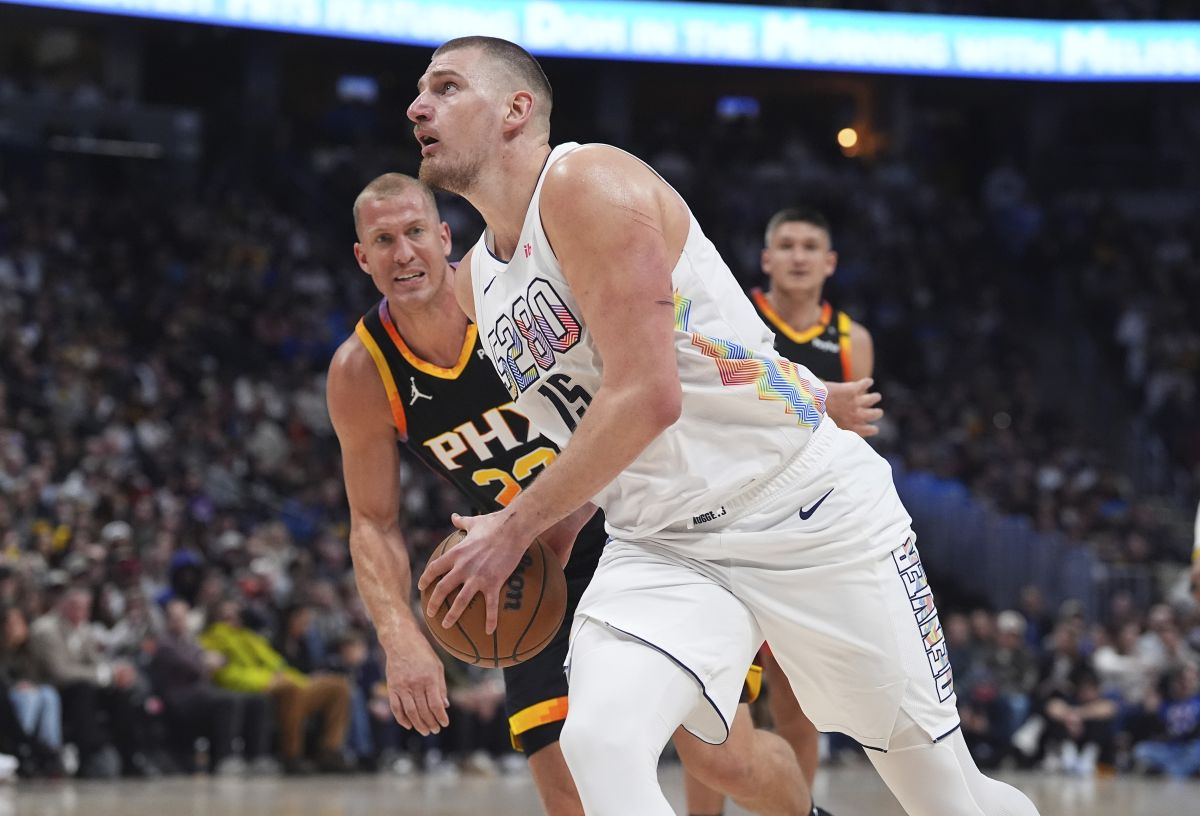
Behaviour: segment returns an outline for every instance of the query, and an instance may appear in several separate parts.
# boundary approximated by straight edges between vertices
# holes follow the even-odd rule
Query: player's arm
[[[476,323],[475,307],[471,269],[473,249],[466,253],[452,272],[455,295],[460,307],[472,321]]]
[[[861,324],[851,321],[850,328],[850,346],[851,380],[857,381],[873,376],[874,355],[873,342],[870,332]]]
[[[448,724],[448,701],[443,666],[414,618],[411,601],[411,566],[399,524],[400,500],[399,456],[386,395],[369,353],[356,336],[350,338],[340,347],[331,364],[326,387],[329,412],[342,449],[344,477],[351,517],[350,546],[356,583],[385,650],[390,705],[398,723],[426,735]]]
[[[478,591],[485,595],[489,632],[494,627],[500,587],[533,537],[581,506],[623,471],[659,434],[678,419],[683,401],[674,348],[674,303],[670,276],[686,235],[688,217],[681,201],[644,165],[623,153],[597,146],[574,151],[552,167],[542,188],[541,219],[603,363],[602,380],[570,443],[538,479],[501,512],[456,522],[470,533],[467,540],[430,564],[420,581],[423,587],[444,575],[432,594],[430,608],[437,609],[446,595],[458,586],[464,587],[442,622],[451,625]]]

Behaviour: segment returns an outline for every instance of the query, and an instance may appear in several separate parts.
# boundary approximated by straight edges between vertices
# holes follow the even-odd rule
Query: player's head
[[[361,269],[369,275],[377,288],[393,304],[402,309],[427,305],[447,281],[447,256],[452,248],[449,226],[441,221],[433,194],[429,187],[413,177],[397,173],[387,173],[371,181],[356,198],[353,209],[357,241],[354,245],[355,256]]]
[[[837,253],[833,250],[829,221],[816,209],[790,208],[779,211],[771,217],[766,227],[761,262],[762,270],[769,280],[772,288],[793,292],[820,290],[836,269]]]
[[[474,36],[452,39],[437,49],[417,86],[418,94],[408,109],[408,118],[415,123],[414,133],[422,149],[421,179],[432,186],[460,194],[469,193],[485,162],[504,148],[526,142],[536,145],[548,144],[552,103],[552,88],[539,63],[525,49],[508,41],[492,37]]]

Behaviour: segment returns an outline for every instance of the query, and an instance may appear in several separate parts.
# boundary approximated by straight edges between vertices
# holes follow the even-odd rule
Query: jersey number
[[[529,478],[537,468],[543,468],[552,462],[556,455],[554,449],[547,447],[540,447],[518,458],[514,464],[511,474],[498,468],[479,469],[471,476],[475,484],[482,487],[494,483],[501,485],[501,489],[495,500],[501,505],[506,507],[522,490],[521,483]]]
[[[582,418],[591,400],[591,396],[583,387],[572,384],[569,376],[560,373],[548,376],[546,383],[538,387],[538,391],[552,403],[570,432],[574,432],[577,426],[577,418]]]

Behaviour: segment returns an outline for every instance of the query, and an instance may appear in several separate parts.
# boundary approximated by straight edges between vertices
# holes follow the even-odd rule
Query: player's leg
[[[528,661],[504,670],[506,694],[506,709],[513,746],[526,755],[531,773],[547,816],[583,816],[583,807],[558,742],[567,712],[567,681],[563,666],[567,656],[571,621],[575,607],[588,582],[589,576],[568,581],[568,607],[562,629],[544,649]]]
[[[669,737],[702,700],[702,689],[695,677],[666,655],[647,643],[622,635],[600,623],[585,619],[577,628],[571,649],[569,711],[559,742],[588,816],[675,816],[661,789],[657,777],[658,759]]]
[[[528,757],[528,764],[542,803],[546,816],[582,816],[583,810],[576,787],[557,740]]]
[[[791,816],[810,813],[812,805],[809,790],[791,748],[780,736],[754,727],[747,704],[741,704],[731,725],[729,739],[719,746],[703,742],[682,728],[675,734],[674,743],[688,775],[704,787],[696,789],[702,796],[693,799],[693,788],[688,788],[688,814],[719,814],[723,812],[724,794],[735,800],[742,808],[764,816]]]
[[[1037,816],[1038,811],[1031,801],[1017,789],[982,774],[975,765],[960,730],[932,744],[922,729],[902,710],[888,752],[866,751],[872,763],[909,816]]]
[[[692,774],[684,765],[684,784],[686,805],[689,816],[723,816],[726,799],[726,795],[707,786]]]
[[[764,682],[768,689],[767,701],[773,722],[774,731],[786,740],[794,752],[810,789],[814,783],[818,765],[819,745],[819,732],[803,711],[786,676],[771,652],[764,648],[761,658]]]
[[[871,749],[868,753],[876,769],[910,816],[1036,816],[1037,811],[1026,797],[1011,787],[989,779],[978,772],[959,733],[948,656],[937,612],[915,544],[910,539],[884,557],[829,570],[816,582],[780,604],[779,575],[764,576],[763,584],[772,590],[752,603],[778,661],[822,730],[843,730]],[[805,582],[802,570],[788,577],[793,581]]]

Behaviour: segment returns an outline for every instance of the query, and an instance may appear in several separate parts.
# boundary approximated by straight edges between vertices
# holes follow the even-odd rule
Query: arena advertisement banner
[[[537,55],[879,73],[1064,81],[1194,81],[1200,78],[1200,23],[1053,21],[840,11],[671,2],[603,2],[594,0],[273,0],[21,0],[24,5],[419,45],[435,45],[458,35],[489,34],[520,42]]]

